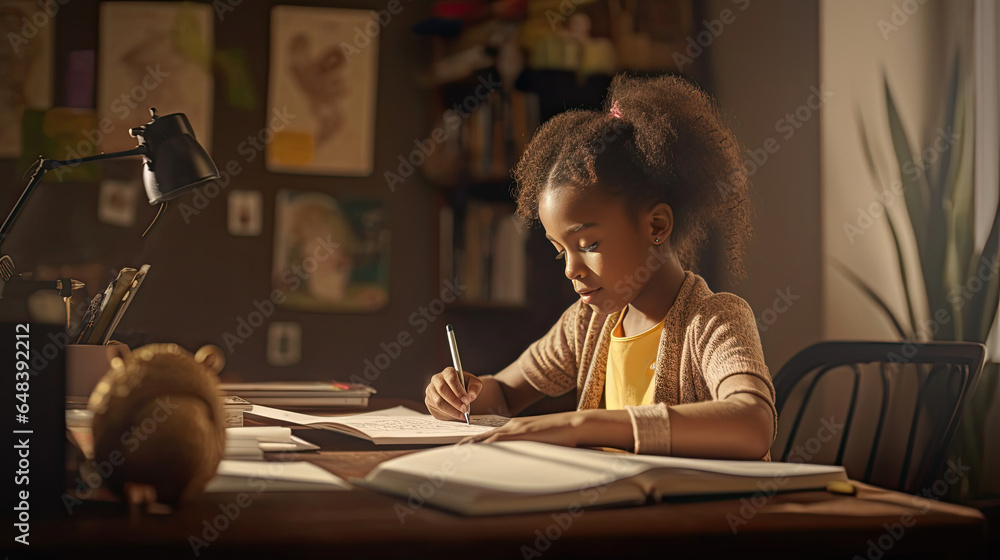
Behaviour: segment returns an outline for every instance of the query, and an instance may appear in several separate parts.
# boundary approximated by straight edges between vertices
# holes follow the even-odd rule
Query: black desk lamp
[[[29,183],[0,228],[0,248],[31,194],[45,173],[54,168],[94,161],[140,155],[144,162],[143,180],[149,203],[153,205],[164,203],[219,177],[218,169],[208,154],[197,141],[190,123],[184,114],[176,113],[160,117],[152,107],[152,120],[144,125],[130,129],[129,134],[138,140],[139,145],[133,149],[121,152],[97,154],[93,156],[64,161],[39,158]],[[71,289],[70,279],[63,279],[53,282],[32,282],[23,280],[15,271],[13,259],[3,254],[0,258],[0,299],[8,284],[21,284],[18,291],[28,293],[44,288],[57,289],[65,297]]]

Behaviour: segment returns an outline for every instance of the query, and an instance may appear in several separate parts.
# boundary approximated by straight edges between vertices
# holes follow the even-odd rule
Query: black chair
[[[932,497],[941,497],[940,477],[944,470],[947,452],[962,415],[965,404],[977,381],[983,366],[986,349],[982,344],[961,342],[907,343],[903,342],[828,341],[813,345],[796,354],[774,377],[779,424],[778,435],[772,449],[773,460],[843,465],[852,479],[911,494],[924,492],[933,487]],[[950,475],[947,483],[952,484],[957,477]],[[815,398],[818,389],[824,398]]]

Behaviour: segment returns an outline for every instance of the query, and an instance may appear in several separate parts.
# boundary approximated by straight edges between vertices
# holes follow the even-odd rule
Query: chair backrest
[[[908,493],[918,493],[936,481],[943,469],[948,448],[957,428],[966,402],[982,370],[986,349],[982,344],[962,342],[912,342],[826,341],[807,347],[789,360],[774,377],[779,424],[778,436],[771,450],[774,460],[844,465],[852,479]]]

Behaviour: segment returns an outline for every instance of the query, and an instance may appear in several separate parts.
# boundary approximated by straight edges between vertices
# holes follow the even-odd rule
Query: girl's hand
[[[462,384],[457,371],[454,367],[449,367],[439,373],[434,375],[425,391],[425,404],[433,417],[443,420],[460,420],[464,422],[464,413],[471,410],[471,404],[480,393],[483,385],[481,380],[468,372],[464,373],[466,389],[462,389]]]
[[[510,440],[529,440],[571,447],[577,447],[586,437],[581,434],[587,414],[581,410],[536,416],[512,418],[508,423],[501,427],[482,434],[465,438],[461,443],[483,442],[487,443]]]

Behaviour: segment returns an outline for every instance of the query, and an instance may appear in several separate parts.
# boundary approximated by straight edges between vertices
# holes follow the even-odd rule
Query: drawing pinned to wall
[[[137,194],[143,189],[141,182],[137,181],[125,181],[108,179],[101,182],[98,206],[98,218],[101,222],[121,227],[130,227],[135,223]]]
[[[15,158],[21,156],[22,142],[22,117],[26,109],[44,110],[52,106],[54,19],[35,2],[26,0],[0,0],[0,31],[5,40],[0,41],[0,74],[4,75],[0,83],[0,158]]]
[[[261,234],[262,229],[263,197],[261,191],[241,190],[234,190],[229,192],[228,201],[228,209],[227,230],[231,235],[240,236],[256,236]]]
[[[212,6],[185,2],[103,2],[100,6],[100,30],[98,106],[104,133],[101,142],[101,149],[107,152],[132,149],[136,142],[127,133],[129,128],[143,124],[150,120],[149,108],[156,107],[158,116],[181,112],[187,116],[201,145],[211,152],[213,83],[211,62],[214,45]]]
[[[333,312],[372,312],[387,305],[389,284],[390,233],[387,227],[384,204],[376,199],[336,198],[322,193],[279,190],[276,202],[275,245],[272,275],[272,287],[283,294],[282,306],[292,309]]]
[[[354,41],[358,31],[374,21],[370,11],[288,6],[278,6],[272,9],[271,56],[268,100],[269,114],[294,114],[290,123],[277,130],[266,151],[266,164],[269,171],[308,174],[366,176],[372,174],[377,66],[377,38],[362,34],[368,43],[360,46]]]
[[[48,159],[71,160],[94,155],[100,152],[91,137],[95,132],[100,133],[97,116],[94,110],[62,107],[58,107],[46,110],[25,110],[22,117],[23,127],[21,131],[22,151],[18,169],[28,169],[36,162],[39,155]],[[103,169],[101,165],[76,164],[59,167],[46,174],[43,180],[47,182],[98,182]]]

